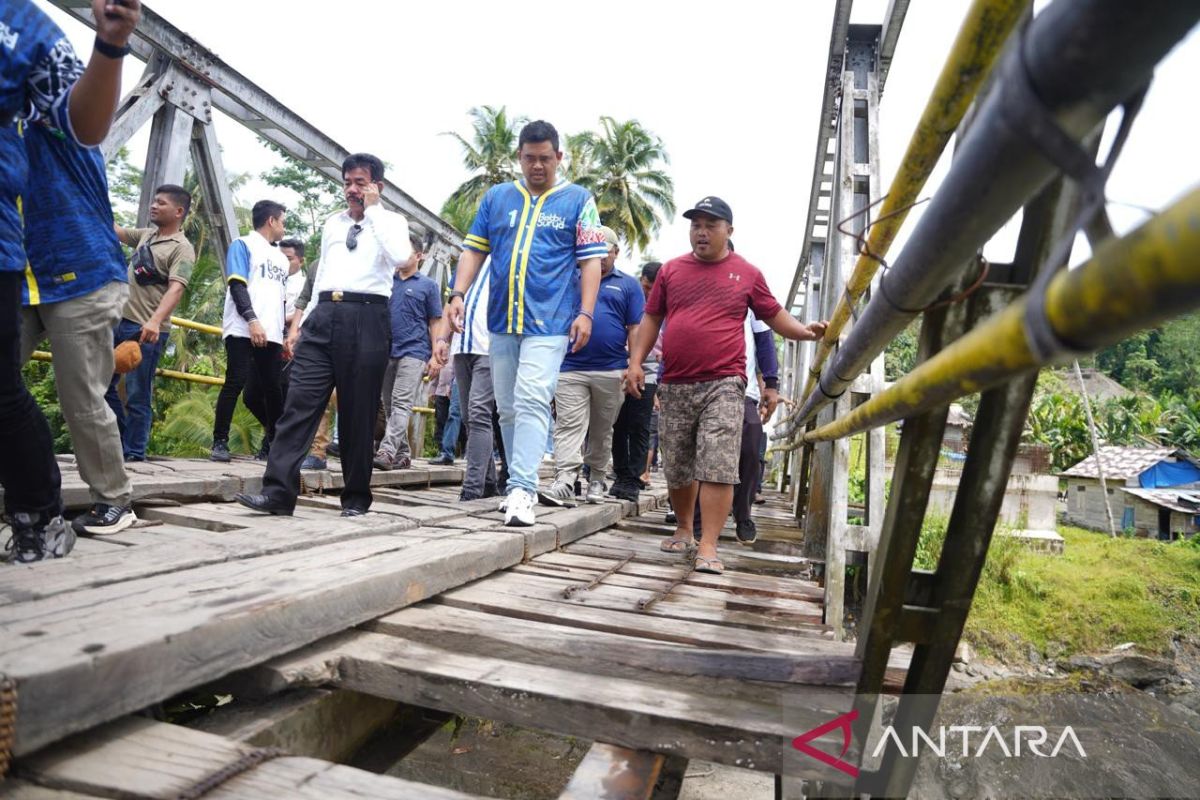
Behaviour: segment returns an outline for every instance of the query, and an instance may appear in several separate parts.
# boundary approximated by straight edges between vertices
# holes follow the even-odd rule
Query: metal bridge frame
[[[146,221],[154,187],[166,183],[182,184],[189,156],[204,193],[206,213],[217,241],[216,252],[223,266],[227,248],[238,233],[234,207],[213,123],[213,111],[221,112],[341,186],[341,163],[351,153],[217,57],[214,53],[143,4],[142,17],[129,43],[134,54],[148,64],[140,81],[121,101],[111,130],[102,147],[108,159],[149,121],[152,125],[138,217],[140,225]],[[423,270],[442,285],[446,279],[449,264],[461,251],[461,234],[393,182],[384,180],[383,204],[407,217],[411,230],[424,238],[430,248]],[[49,0],[54,5],[94,30],[95,25],[89,0]]]
[[[1133,7],[1096,0],[1058,0],[1033,19],[1024,0],[975,0],[887,199],[900,215],[915,199],[953,130],[958,138],[952,168],[900,255],[882,276],[876,272],[898,228],[899,219],[844,247],[826,247],[834,219],[862,227],[852,214],[864,204],[837,198],[849,162],[837,149],[828,210],[814,204],[809,216],[827,235],[807,238],[789,302],[809,318],[828,313],[831,296],[839,312],[821,348],[830,361],[808,360],[806,348],[790,349],[786,387],[796,407],[781,426],[797,510],[807,501],[804,535],[826,540],[827,623],[835,624],[830,586],[846,571],[830,525],[844,519],[837,449],[847,438],[904,418],[903,432],[856,649],[864,667],[857,686],[855,734],[862,769],[855,783],[805,787],[809,796],[905,797],[918,762],[888,747],[877,764],[861,760],[879,716],[884,667],[894,645],[910,642],[915,648],[892,724],[903,740],[913,726],[928,728],[938,707],[922,698],[942,694],[985,562],[1041,364],[1092,350],[1200,305],[1200,268],[1192,240],[1200,229],[1200,190],[1117,242],[1103,215],[1103,181],[1113,154],[1100,169],[1094,161],[1104,122],[1114,106],[1125,105],[1125,116],[1112,153],[1116,153],[1156,64],[1198,22],[1200,8],[1154,0]],[[951,399],[982,391],[970,445],[936,569],[913,569]],[[854,411],[849,401],[894,334],[920,314],[922,321],[917,369]],[[978,252],[999,227],[1019,210],[1024,210],[1016,253],[1011,264],[986,264]],[[1063,271],[1076,230],[1085,230],[1093,242],[1094,258],[1071,274]],[[828,144],[820,139],[814,199],[826,193]],[[859,260],[849,286],[833,258],[853,259]],[[834,470],[822,464],[821,446],[833,447]],[[842,56],[853,51],[851,27]],[[1028,24],[1012,35],[1022,15]]]
[[[101,149],[108,160],[148,122],[152,125],[140,196],[138,223],[146,225],[155,187],[168,183],[183,185],[189,157],[204,196],[203,212],[215,237],[215,253],[224,270],[225,252],[239,233],[233,201],[213,121],[213,110],[220,111],[341,187],[341,165],[350,152],[220,59],[205,47],[143,4],[141,19],[129,43],[134,54],[147,63],[142,77],[120,102],[112,128]],[[391,181],[385,179],[381,199],[384,206],[405,216],[412,231],[426,241],[427,254],[421,270],[441,286],[447,284],[451,264],[460,255],[462,234]],[[89,0],[49,0],[54,5],[94,30],[95,26]],[[415,415],[413,436],[416,442],[424,442],[425,415]]]

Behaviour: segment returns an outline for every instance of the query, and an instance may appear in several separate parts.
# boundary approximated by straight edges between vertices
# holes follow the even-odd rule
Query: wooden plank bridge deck
[[[259,487],[262,463],[170,459],[134,465],[140,525],[113,536],[82,539],[69,559],[0,568],[0,672],[16,683],[15,780],[0,785],[0,797],[38,797],[51,788],[86,796],[173,797],[216,773],[239,775],[204,796],[463,797],[311,759],[260,757],[252,747],[208,733],[127,716],[185,691],[224,680],[261,695],[304,686],[333,686],[421,707],[487,718],[671,757],[708,760],[777,773],[790,738],[849,709],[859,668],[852,643],[834,642],[822,622],[822,591],[808,576],[808,562],[792,555],[723,544],[724,576],[690,573],[682,556],[662,553],[664,488],[648,490],[637,507],[622,500],[540,512],[537,526],[505,529],[494,500],[458,502],[459,468],[419,464],[411,470],[376,473],[373,513],[349,520],[337,516],[340,473],[306,473],[306,494],[293,518],[259,516],[229,501],[234,493]],[[76,509],[87,504],[86,493],[66,463],[63,492]],[[99,768],[113,759],[157,763],[158,784],[133,766],[124,771]],[[795,526],[776,509],[766,508],[763,528]],[[896,662],[889,682],[900,681],[905,664]]]

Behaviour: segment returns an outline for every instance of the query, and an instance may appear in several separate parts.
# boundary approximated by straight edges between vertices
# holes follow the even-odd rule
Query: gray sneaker
[[[576,506],[574,492],[572,486],[563,481],[555,480],[547,490],[538,492],[538,500],[545,505],[563,507],[572,507]]]
[[[62,558],[71,551],[76,541],[76,536],[70,525],[66,523],[61,515],[51,516],[44,514],[34,514],[23,512],[16,512],[7,518],[12,535],[5,547],[5,559],[13,563],[30,563],[50,558]]]
[[[603,502],[607,488],[603,480],[593,480],[589,482],[586,497],[586,501],[590,504],[595,504]]]

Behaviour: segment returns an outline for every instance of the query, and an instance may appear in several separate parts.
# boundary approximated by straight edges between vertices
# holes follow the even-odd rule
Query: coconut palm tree
[[[454,137],[462,147],[463,165],[472,175],[450,195],[442,207],[441,216],[461,231],[468,229],[483,194],[494,185],[513,180],[520,175],[516,154],[519,129],[527,121],[525,117],[509,117],[505,105],[498,108],[486,105],[472,108],[469,113],[472,118],[473,133],[470,140],[455,132],[446,132],[442,134]]]
[[[565,170],[569,178],[592,191],[602,220],[627,242],[645,251],[665,219],[675,213],[673,180],[660,167],[669,163],[669,158],[661,139],[646,129],[636,120],[618,121],[608,116],[602,116],[600,135],[589,132],[568,137],[569,161]]]

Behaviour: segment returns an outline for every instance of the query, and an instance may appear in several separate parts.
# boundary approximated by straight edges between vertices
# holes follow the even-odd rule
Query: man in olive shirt
[[[118,419],[125,461],[145,461],[152,420],[153,385],[159,358],[169,336],[169,318],[182,297],[195,263],[195,252],[180,228],[190,208],[190,195],[182,186],[164,185],[156,189],[149,215],[153,228],[124,229],[116,226],[116,233],[122,243],[135,249],[128,271],[129,298],[114,333],[114,344],[136,340],[140,344],[142,359],[140,365],[125,376],[126,401],[123,406],[117,391],[118,375],[114,377],[105,397]]]

